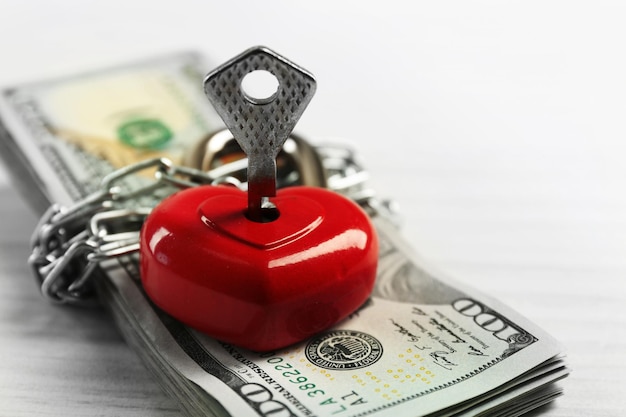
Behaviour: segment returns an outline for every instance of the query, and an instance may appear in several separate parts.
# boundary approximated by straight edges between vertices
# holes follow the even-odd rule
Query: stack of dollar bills
[[[387,215],[371,212],[381,241],[377,283],[369,301],[350,317],[334,327],[303,342],[274,352],[252,352],[215,340],[180,323],[153,305],[142,290],[136,254],[102,262],[94,280],[100,300],[109,308],[124,337],[171,396],[177,399],[183,412],[191,416],[453,416],[470,415],[517,416],[544,405],[563,393],[557,382],[569,374],[559,346],[552,337],[510,308],[474,290],[432,271],[411,250]],[[96,190],[102,177],[111,171],[148,158],[163,156],[183,165],[186,152],[209,133],[222,127],[202,92],[202,77],[210,68],[195,54],[175,54],[124,66],[68,78],[4,89],[0,98],[0,139],[2,154],[18,188],[33,207],[42,213],[52,202],[68,206]],[[128,134],[134,129],[151,132],[146,139]],[[159,198],[150,197],[142,205],[156,205]],[[146,146],[145,140],[159,141],[158,146]]]

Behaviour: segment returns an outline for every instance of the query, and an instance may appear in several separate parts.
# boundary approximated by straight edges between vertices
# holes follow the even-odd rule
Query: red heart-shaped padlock
[[[144,287],[151,299],[164,310],[181,321],[218,339],[254,350],[269,350],[292,344],[335,324],[357,309],[368,298],[374,284],[378,255],[378,240],[369,217],[357,204],[338,194],[322,188],[296,187],[281,189],[273,200],[280,212],[275,220],[263,223],[249,220],[246,216],[248,194],[233,187],[219,186],[203,186],[178,192],[161,202],[148,217],[141,231],[141,274]]]

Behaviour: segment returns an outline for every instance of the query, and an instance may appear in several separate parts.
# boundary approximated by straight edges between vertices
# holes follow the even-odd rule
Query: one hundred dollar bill
[[[188,415],[242,416],[386,416],[519,415],[536,408],[562,394],[555,382],[569,374],[556,340],[510,308],[427,267],[385,216],[373,216],[381,244],[378,274],[373,296],[346,320],[304,342],[273,352],[252,352],[215,340],[176,321],[151,303],[141,287],[136,255],[103,262],[96,282],[102,302],[109,308],[125,338]],[[186,151],[221,126],[203,94],[202,77],[209,69],[194,54],[178,54],[69,78],[4,89],[0,98],[0,140],[5,160],[25,198],[40,212],[52,202],[70,204],[98,189],[102,177],[117,168],[154,156],[164,156],[184,164]],[[152,196],[141,204],[157,204],[161,196]],[[133,181],[144,181],[139,174]]]

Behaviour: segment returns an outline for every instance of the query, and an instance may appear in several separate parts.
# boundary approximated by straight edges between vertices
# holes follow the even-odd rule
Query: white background
[[[316,74],[319,89],[296,130],[313,137],[339,137],[349,140],[358,149],[380,195],[397,199],[404,217],[403,234],[423,256],[449,274],[503,300],[550,331],[567,346],[574,373],[564,384],[567,393],[549,413],[556,415],[594,415],[624,409],[625,315],[621,308],[626,298],[626,165],[623,160],[626,155],[626,2],[617,1],[327,1],[116,1],[3,1],[0,5],[0,84],[7,86],[182,49],[199,50],[215,65],[258,43],[271,47]],[[0,175],[0,185],[9,183],[5,175]]]

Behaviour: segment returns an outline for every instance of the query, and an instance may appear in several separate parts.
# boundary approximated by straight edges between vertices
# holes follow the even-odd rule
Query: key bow
[[[247,155],[249,160],[248,171],[248,214],[251,219],[261,221],[262,213],[262,206],[268,202],[267,198],[276,195],[276,156],[315,93],[316,83],[312,74],[266,47],[254,47],[237,56],[211,72],[206,77],[204,83],[205,93],[242,149]],[[247,76],[256,71],[269,72],[277,82],[276,90],[263,97],[254,97],[242,85]]]

